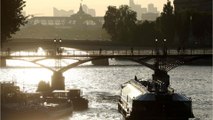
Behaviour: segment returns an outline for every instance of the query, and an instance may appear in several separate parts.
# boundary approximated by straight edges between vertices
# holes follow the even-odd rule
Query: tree
[[[13,34],[17,31],[19,30],[20,26],[25,24],[26,22],[26,18],[28,17],[23,16],[22,11],[25,6],[25,1],[21,0],[1,0],[1,43],[5,41],[6,41],[6,39],[11,37],[11,34]]]
[[[112,40],[116,39],[116,28],[118,13],[118,8],[117,10],[115,6],[108,6],[108,11],[107,9],[106,13],[104,17],[104,21],[105,21],[103,25],[103,28],[107,30],[106,31],[111,35]]]
[[[177,46],[181,47],[185,47],[187,43],[189,37],[190,23],[189,11],[185,10],[181,12],[176,12],[175,15],[176,31],[179,39],[179,45]]]
[[[168,42],[171,44],[173,42],[175,33],[175,17],[173,8],[170,1],[168,0],[167,3],[168,4],[165,4],[163,8],[163,12],[162,12],[160,17],[158,19],[159,21],[157,26],[160,27],[159,29],[161,33],[162,37],[166,38],[167,39],[167,43]]]
[[[119,10],[119,13],[117,23],[117,29],[118,39],[119,41],[132,42],[133,34],[133,32],[136,26],[136,24],[135,24],[137,19],[136,14],[136,12],[131,10],[127,5],[122,5],[121,7],[120,5],[118,12]]]
[[[197,12],[193,12],[191,17],[192,31],[194,36],[197,40],[196,39],[195,47],[197,43],[198,44],[200,44],[198,45],[203,47],[206,43],[208,44],[211,43],[212,33],[212,15],[208,13],[202,12],[201,12],[195,11]],[[206,40],[207,38],[207,41]]]
[[[45,81],[41,81],[38,83],[38,87],[36,91],[39,92],[49,92],[51,90],[50,87],[49,83],[46,83]]]
[[[130,41],[133,37],[133,31],[135,27],[136,24],[135,23],[137,19],[136,18],[136,12],[132,11],[127,5],[123,5],[118,8],[120,9],[118,9],[115,7],[109,6],[107,11],[104,17],[105,23],[103,24],[103,28],[111,35],[112,39],[112,40],[121,41]]]
[[[135,41],[134,41],[136,44],[141,43],[141,45],[146,46],[153,46],[154,44],[154,40],[157,38],[159,38],[158,33],[156,29],[156,25],[155,22],[153,22],[145,20],[146,21],[141,22],[143,23],[138,23],[135,31]]]

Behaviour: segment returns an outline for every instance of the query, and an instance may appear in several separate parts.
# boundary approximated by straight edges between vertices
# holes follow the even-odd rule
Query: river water
[[[123,120],[122,116],[117,111],[117,102],[120,90],[120,84],[121,84],[131,79],[136,75],[138,78],[145,79],[151,78],[153,71],[148,68],[126,61],[122,61],[110,60],[110,64],[116,66],[109,66],[101,67],[89,65],[90,66],[82,66],[75,68],[69,70],[64,73],[65,79],[66,88],[79,88],[83,91],[83,95],[89,100],[89,109],[85,111],[81,112],[74,112],[73,115],[66,118],[62,118],[61,120]],[[213,100],[212,93],[213,93],[212,86],[212,66],[181,66],[175,69],[174,69],[169,72],[171,82],[171,86],[175,89],[175,92],[181,93],[186,95],[192,98],[193,102],[193,111],[195,116],[195,120],[213,120],[213,103],[212,105]],[[42,68],[3,68],[0,72],[0,81],[13,81],[20,86],[21,90],[25,92],[35,92],[37,85],[40,80],[44,80],[50,83],[52,72],[46,69]],[[9,65],[14,63],[14,61],[6,61]],[[24,63],[16,63],[19,64],[24,65]]]

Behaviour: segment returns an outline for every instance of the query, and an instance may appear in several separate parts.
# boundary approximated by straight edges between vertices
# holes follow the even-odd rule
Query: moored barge
[[[120,98],[118,104],[118,111],[123,115],[126,120],[187,120],[194,117],[192,110],[192,103],[191,99],[183,95],[176,93],[175,94],[173,89],[169,87],[169,78],[168,74],[162,71],[155,71],[155,73],[152,80],[144,81],[137,79],[137,77],[121,85],[121,93]]]

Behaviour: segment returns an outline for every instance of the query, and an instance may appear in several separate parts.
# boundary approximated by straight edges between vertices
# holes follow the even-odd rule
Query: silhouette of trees
[[[179,38],[179,42],[180,46],[197,47],[208,47],[204,44],[210,45],[211,44],[212,36],[212,15],[208,13],[204,12],[195,11],[191,10],[183,10],[175,13],[175,18],[176,28],[177,34]],[[190,42],[189,40],[190,36],[192,40]]]
[[[2,42],[6,40],[6,39],[11,37],[11,34],[13,34],[17,31],[18,31],[20,26],[25,24],[26,22],[26,18],[28,17],[23,16],[22,13],[23,7],[25,7],[25,1],[21,0],[1,0],[1,38]]]
[[[116,28],[118,13],[118,9],[114,6],[108,6],[108,10],[107,10],[105,15],[104,17],[104,21],[105,21],[103,25],[103,28],[106,29],[106,30],[111,36],[113,41],[114,40],[116,39]]]
[[[209,41],[210,43],[212,39],[212,15],[207,13],[201,12],[193,12],[191,16],[192,18],[191,25],[192,23],[192,32],[194,36],[196,39],[196,43],[200,45],[205,45],[203,44]],[[209,39],[208,41],[204,41],[207,39]]]
[[[135,25],[137,19],[136,18],[136,12],[132,11],[127,5],[123,5],[119,7],[119,9],[113,6],[109,6],[107,11],[104,17],[105,23],[103,24],[103,28],[111,35],[112,39],[113,40],[117,41],[121,41],[130,42],[133,37],[133,32],[135,28],[136,23]]]
[[[41,81],[38,83],[38,87],[36,91],[39,92],[49,92],[51,89],[49,83],[44,82],[46,81]]]
[[[185,10],[181,12],[176,12],[175,14],[175,18],[176,32],[178,36],[179,40],[178,46],[181,47],[186,46],[189,36],[190,28],[190,20],[189,11]]]
[[[164,6],[163,11],[156,21],[150,22],[152,21],[136,21],[136,14],[134,11],[130,10],[128,6],[120,6],[118,10],[114,7],[109,6],[107,11],[104,17],[105,22],[103,27],[111,36],[113,41],[117,41],[125,43],[132,43],[136,45],[147,46],[154,46],[154,40],[157,38],[163,40],[165,37],[167,46],[172,47],[181,47],[183,48],[193,46],[193,44],[197,44],[197,47],[206,47],[211,46],[212,34],[212,13],[197,11],[189,9],[184,9],[179,11],[175,11],[169,0]],[[174,41],[174,37],[178,39],[178,42]],[[192,43],[195,42],[197,43]]]
[[[167,39],[168,44],[171,44],[173,42],[175,33],[175,16],[173,8],[170,1],[168,0],[166,4],[165,4],[163,8],[163,12],[162,12],[160,17],[158,18],[156,22],[157,23],[156,27],[157,26],[160,33],[163,38]]]
[[[135,30],[135,36],[134,41],[137,45],[139,43],[144,46],[152,46],[154,41],[157,36],[159,36],[157,31],[155,22],[147,21],[143,21],[145,22],[138,23]]]

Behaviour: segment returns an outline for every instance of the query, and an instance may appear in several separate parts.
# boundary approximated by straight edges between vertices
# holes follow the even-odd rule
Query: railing
[[[196,50],[191,49],[187,49],[183,51],[178,51],[174,49],[170,49],[166,51],[160,50],[157,51],[152,49],[140,49],[136,50],[136,49],[134,50],[90,50],[86,51],[76,50],[64,50],[64,51],[60,53],[53,51],[45,51],[41,52],[29,51],[1,51],[0,53],[0,57],[52,57],[56,56],[67,57],[76,57],[74,56],[82,57],[103,56],[133,56],[142,55],[140,56],[147,55],[212,55],[212,49],[194,49]]]

